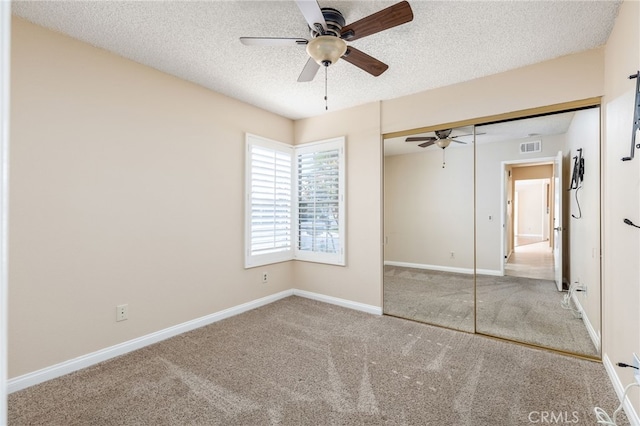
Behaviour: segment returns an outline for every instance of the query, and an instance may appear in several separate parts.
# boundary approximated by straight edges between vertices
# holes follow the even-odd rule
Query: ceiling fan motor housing
[[[310,34],[312,38],[317,37],[321,35],[329,35],[333,36],[340,37],[341,33],[342,27],[344,27],[346,22],[341,12],[333,8],[326,7],[321,9],[323,16],[324,16],[327,28],[327,31],[323,34],[319,32],[314,28],[310,28]]]
[[[435,133],[439,140],[440,139],[445,139],[449,137],[452,131],[452,129],[444,129],[446,130],[441,130],[435,131]]]

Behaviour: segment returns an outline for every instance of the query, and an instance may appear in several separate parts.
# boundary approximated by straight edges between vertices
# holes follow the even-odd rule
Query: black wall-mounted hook
[[[640,129],[640,70],[635,74],[629,76],[629,79],[636,79],[636,86],[634,106],[634,116],[632,126],[632,134],[631,143],[630,156],[622,158],[622,161],[631,161],[634,157],[634,152],[636,148],[640,150],[640,143],[636,145],[636,134]]]

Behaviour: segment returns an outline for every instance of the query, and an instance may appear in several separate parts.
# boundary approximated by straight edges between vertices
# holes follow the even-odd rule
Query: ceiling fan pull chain
[[[328,110],[328,103],[327,88],[328,80],[327,78],[328,66],[325,66],[325,94],[324,98],[325,102],[325,110]]]
[[[445,151],[444,149],[442,150],[443,154],[443,159],[442,168],[445,168]]]

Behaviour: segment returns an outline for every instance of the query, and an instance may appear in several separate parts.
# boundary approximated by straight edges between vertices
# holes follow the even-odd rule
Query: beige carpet
[[[384,310],[386,314],[469,332],[474,332],[474,275],[391,266],[384,266]]]
[[[600,354],[595,347],[582,320],[577,318],[569,311],[562,308],[560,304],[565,293],[558,292],[553,281],[521,277],[476,275],[476,296],[478,303],[474,310],[474,275],[389,266],[384,267],[384,312],[391,315],[474,333],[474,312],[478,316],[475,320],[475,331],[494,336],[597,358]]]
[[[10,395],[9,400],[9,425],[436,425],[474,426],[481,425],[530,425],[543,411],[578,419],[577,425],[594,425],[593,405],[598,405],[612,413],[618,402],[602,365],[474,335],[444,329],[386,316],[375,316],[297,297],[292,297],[185,334],[72,374]]]

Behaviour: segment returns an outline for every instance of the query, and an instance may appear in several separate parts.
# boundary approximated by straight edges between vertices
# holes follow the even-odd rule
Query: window
[[[296,259],[344,265],[344,207],[343,203],[344,193],[344,138],[334,140],[304,145],[296,147],[296,193],[297,197],[296,220],[296,244],[295,255]]]
[[[252,135],[247,135],[246,184],[247,201],[245,242],[247,253],[244,266],[249,267],[289,260],[292,256],[292,156],[293,150],[291,146]]]
[[[246,141],[247,149],[246,174],[245,267],[253,267],[292,259],[345,265],[344,158],[344,138],[340,138],[293,147],[282,143],[247,134]]]

